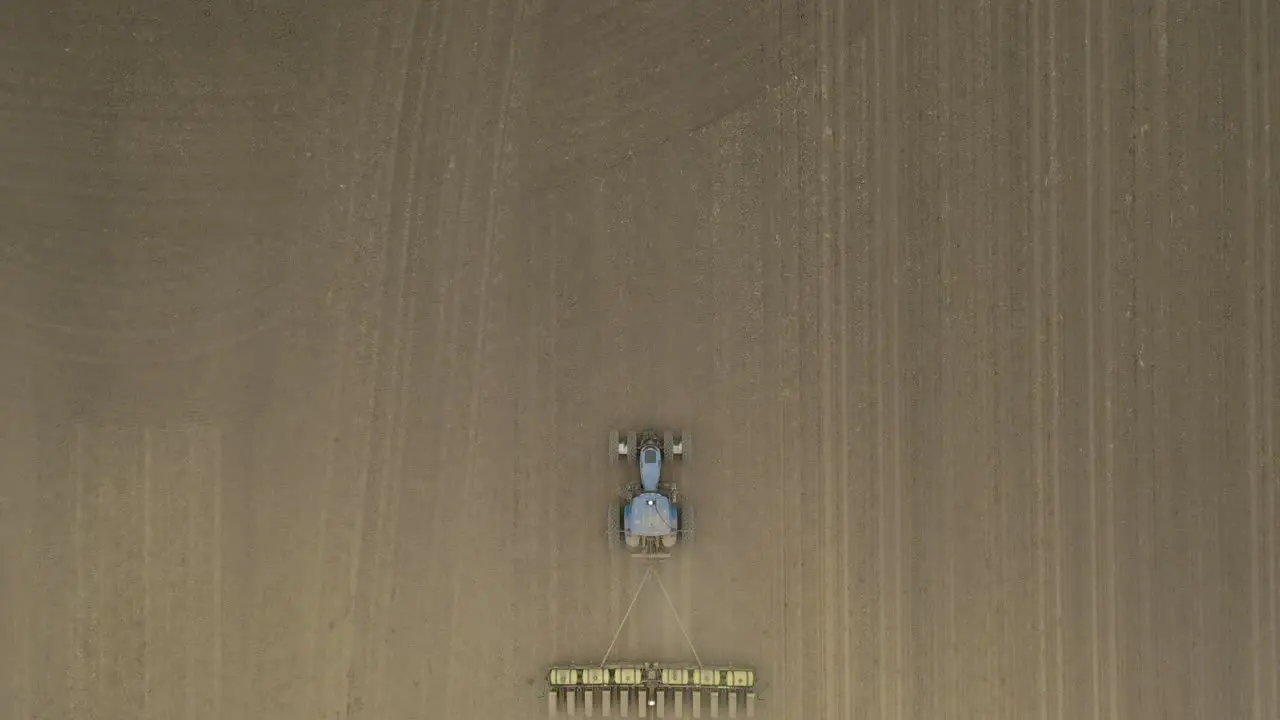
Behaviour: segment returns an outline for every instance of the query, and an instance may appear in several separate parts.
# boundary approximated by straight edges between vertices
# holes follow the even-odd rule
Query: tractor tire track
[[[876,271],[876,358],[874,372],[876,387],[877,467],[878,573],[881,583],[878,612],[878,679],[879,713],[885,720],[906,718],[908,691],[905,682],[905,614],[904,549],[903,473],[904,453],[900,363],[901,311],[899,299],[899,271],[902,257],[895,243],[900,234],[898,219],[900,211],[898,161],[903,149],[897,132],[902,113],[901,98],[891,89],[899,86],[898,26],[896,4],[876,5],[872,16],[871,69],[875,88],[890,88],[886,96],[877,98],[872,126],[875,140],[875,149],[870,172],[877,182],[873,204],[872,227],[876,242],[872,264]]]
[[[1273,717],[1280,713],[1280,598],[1280,546],[1277,539],[1279,493],[1276,488],[1277,464],[1277,418],[1276,359],[1280,354],[1275,338],[1277,294],[1275,289],[1280,270],[1276,263],[1275,243],[1266,240],[1277,236],[1273,213],[1280,196],[1273,180],[1272,120],[1276,117],[1276,91],[1268,80],[1277,74],[1270,55],[1269,34],[1275,33],[1269,22],[1273,12],[1267,2],[1245,2],[1241,14],[1244,36],[1244,131],[1247,162],[1246,197],[1249,242],[1247,283],[1249,303],[1248,347],[1250,387],[1248,460],[1250,520],[1251,648],[1252,672],[1250,678],[1253,720]]]
[[[824,717],[844,717],[848,712],[847,602],[849,589],[845,574],[848,566],[846,531],[848,496],[847,475],[841,474],[847,454],[846,438],[849,430],[843,410],[847,400],[844,330],[847,325],[844,297],[847,280],[840,244],[845,216],[843,177],[838,168],[844,160],[844,131],[837,137],[833,128],[843,114],[843,101],[833,99],[836,81],[843,75],[841,53],[833,48],[843,46],[843,15],[826,0],[818,2],[816,86],[818,98],[817,126],[819,207],[815,272],[818,286],[816,302],[819,419],[816,424],[822,489],[820,498],[823,582],[819,616],[823,622],[819,636],[824,647],[820,667],[825,692],[821,713]]]

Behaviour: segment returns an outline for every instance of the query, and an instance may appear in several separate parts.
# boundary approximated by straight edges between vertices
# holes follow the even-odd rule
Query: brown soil
[[[540,682],[549,663],[600,660],[643,569],[605,540],[605,508],[626,475],[608,463],[608,430],[643,425],[685,427],[693,437],[683,480],[698,533],[661,570],[704,661],[755,664],[768,688],[761,716],[775,719],[1272,720],[1280,716],[1280,392],[1277,388],[1280,218],[1280,11],[1268,0],[1225,3],[869,0],[784,3],[283,1],[220,3],[12,0],[0,21],[0,718],[46,719],[520,718],[543,713]],[[623,658],[685,659],[685,643],[659,591],[649,586],[617,646]]]

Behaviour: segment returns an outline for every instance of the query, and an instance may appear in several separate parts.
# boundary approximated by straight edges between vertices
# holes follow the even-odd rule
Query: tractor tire
[[[672,432],[668,430],[663,433],[663,452],[664,458],[670,458],[673,454],[673,445],[674,445]]]
[[[609,506],[609,513],[608,530],[605,530],[609,537],[609,544],[622,544],[622,511],[616,504]]]
[[[616,430],[610,432],[609,460],[616,463],[619,456],[618,450],[619,442],[619,434]]]

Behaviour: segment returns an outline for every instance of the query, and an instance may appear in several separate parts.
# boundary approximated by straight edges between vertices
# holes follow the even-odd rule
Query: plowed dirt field
[[[9,0],[0,11],[0,717],[25,720],[482,719],[541,717],[546,666],[601,658],[644,570],[605,539],[606,509],[627,475],[609,462],[608,431],[651,424],[692,434],[683,481],[697,533],[659,571],[703,661],[755,665],[765,686],[759,717],[777,720],[1274,720],[1280,717],[1280,225],[1280,8],[1269,0],[995,0],[474,2],[245,0],[222,2]],[[623,658],[685,660],[690,652],[661,593],[647,586],[614,651]]]

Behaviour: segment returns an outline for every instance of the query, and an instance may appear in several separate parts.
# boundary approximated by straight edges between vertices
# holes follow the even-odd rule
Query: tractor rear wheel
[[[607,524],[607,534],[609,539],[610,545],[616,545],[620,543],[622,539],[623,530],[620,517],[621,511],[619,507],[614,505],[610,505]]]

